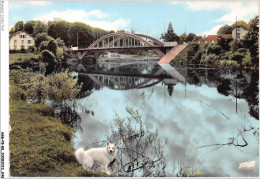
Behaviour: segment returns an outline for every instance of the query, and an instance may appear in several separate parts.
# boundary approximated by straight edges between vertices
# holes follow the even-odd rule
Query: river
[[[117,142],[119,148],[125,145],[121,138],[112,135],[120,134],[118,125],[116,121],[124,118],[124,129],[125,134],[134,129],[138,128],[139,123],[133,119],[133,113],[137,110],[140,115],[142,128],[139,132],[148,132],[153,133],[154,141],[163,143],[167,138],[167,145],[163,149],[163,161],[150,173],[159,174],[154,170],[165,170],[164,176],[176,176],[182,166],[187,166],[195,170],[203,170],[200,176],[213,177],[240,177],[259,176],[259,165],[258,102],[258,73],[250,70],[220,69],[199,67],[166,66],[160,66],[154,61],[136,61],[126,60],[125,62],[111,61],[99,61],[94,65],[84,65],[66,64],[63,68],[69,68],[82,84],[82,93],[91,92],[76,101],[79,106],[83,106],[94,113],[80,113],[81,120],[80,124],[81,130],[75,130],[72,142],[74,149],[81,147],[87,148],[104,146],[103,141]],[[255,169],[238,169],[241,162],[255,161]],[[159,155],[151,151],[156,147],[152,143],[144,153],[155,160]],[[134,170],[130,176],[140,176],[144,175],[144,170]],[[133,140],[143,140],[148,135],[144,134]],[[129,145],[136,151],[136,141]],[[134,169],[135,165],[129,168]]]

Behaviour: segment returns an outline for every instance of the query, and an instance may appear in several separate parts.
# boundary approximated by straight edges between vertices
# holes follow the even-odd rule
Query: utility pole
[[[236,38],[235,39],[237,40],[237,15],[236,18],[236,37],[235,35]]]

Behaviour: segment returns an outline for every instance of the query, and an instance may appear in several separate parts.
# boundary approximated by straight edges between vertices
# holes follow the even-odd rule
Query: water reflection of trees
[[[126,110],[130,116],[125,119],[118,116],[117,114],[111,129],[113,134],[109,138],[110,141],[114,141],[118,144],[119,151],[117,159],[117,164],[118,168],[117,172],[120,174],[124,174],[127,176],[142,176],[146,177],[151,176],[166,176],[165,170],[166,166],[165,155],[165,148],[167,145],[167,139],[161,140],[158,136],[158,130],[153,131],[146,128],[142,120],[140,112],[127,107]]]
[[[234,97],[241,98],[245,99],[249,105],[250,115],[258,120],[259,120],[259,113],[258,104],[259,100],[258,95],[259,92],[258,87],[259,80],[258,71],[247,70],[227,69],[187,69],[186,79],[189,84],[194,84],[200,86],[204,84],[210,87],[216,87],[219,93],[226,96],[230,95]]]

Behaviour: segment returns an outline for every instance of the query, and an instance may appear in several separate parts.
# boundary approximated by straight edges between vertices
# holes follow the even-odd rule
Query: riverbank
[[[38,104],[28,103],[26,97],[26,91],[18,87],[10,75],[10,102],[9,100],[10,108],[10,119],[9,123],[11,127],[10,136],[10,176],[43,177],[43,176],[56,177],[60,176],[65,177],[88,176],[94,176],[98,177],[107,176],[105,173],[99,172],[90,172],[86,171],[79,165],[75,159],[73,149],[71,145],[71,139],[73,135],[73,129],[69,125],[63,124],[60,118],[54,114],[53,109],[43,104]]]

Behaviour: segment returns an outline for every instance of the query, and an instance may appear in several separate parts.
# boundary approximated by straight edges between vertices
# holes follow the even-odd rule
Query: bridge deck
[[[182,50],[189,44],[181,44],[183,45],[178,45],[174,47],[163,57],[161,59],[158,63],[159,64],[169,64]]]
[[[172,47],[156,46],[151,46],[153,47],[145,46],[133,46],[127,47],[127,46],[125,47],[110,47],[94,48],[90,48],[92,49],[86,48],[82,48],[77,50],[73,50],[76,52],[85,51],[93,52],[104,51],[108,50],[111,51],[116,51],[131,50],[147,50],[162,49],[168,49]]]

